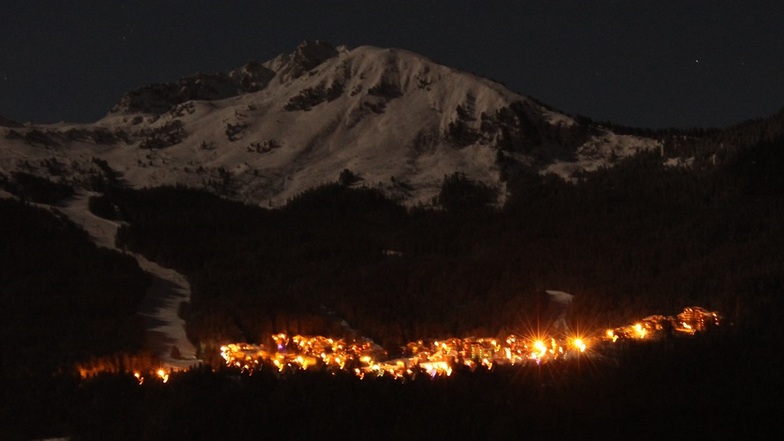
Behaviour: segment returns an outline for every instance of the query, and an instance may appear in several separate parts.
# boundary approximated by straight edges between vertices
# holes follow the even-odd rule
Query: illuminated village
[[[282,374],[300,371],[320,369],[335,372],[341,371],[354,374],[360,379],[382,377],[405,379],[421,376],[449,377],[457,367],[473,371],[479,369],[489,370],[496,366],[535,366],[547,363],[556,363],[579,358],[601,358],[605,349],[614,349],[618,344],[651,341],[663,341],[680,336],[686,337],[708,331],[722,323],[719,313],[699,307],[688,307],[676,316],[653,315],[628,325],[584,335],[571,335],[566,332],[550,335],[527,336],[511,334],[503,338],[454,338],[412,341],[402,348],[401,358],[390,359],[382,347],[367,339],[347,339],[318,336],[289,335],[281,333],[272,336],[272,346],[246,343],[231,343],[221,346],[221,356],[227,366],[248,374],[268,370]],[[177,369],[169,368],[141,368],[150,361],[128,359],[112,363],[82,364],[77,367],[81,378],[89,378],[103,372],[131,372],[140,385],[147,378],[166,383]]]
[[[422,374],[432,376],[450,376],[457,365],[472,369],[491,369],[496,365],[524,366],[569,360],[578,357],[602,357],[599,350],[602,345],[612,345],[620,341],[639,340],[653,341],[670,339],[679,335],[690,336],[721,324],[719,313],[699,307],[688,307],[675,317],[658,315],[650,316],[630,325],[607,330],[599,337],[587,335],[531,336],[509,335],[505,338],[451,338],[439,340],[420,340],[408,343],[403,349],[404,357],[388,360],[383,349],[369,340],[352,340],[336,339],[320,336],[290,336],[281,333],[273,336],[274,348],[245,343],[234,343],[221,346],[221,355],[227,366],[234,367],[250,374],[257,370],[273,368],[280,372],[314,369],[338,370],[352,372],[360,378],[388,376],[395,378],[407,378]]]

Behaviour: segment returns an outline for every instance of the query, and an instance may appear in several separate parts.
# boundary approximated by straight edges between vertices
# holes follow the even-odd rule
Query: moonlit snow
[[[173,85],[152,85],[126,94],[108,116],[92,124],[26,125],[22,127],[0,127],[0,174],[21,171],[81,185],[100,170],[95,161],[104,161],[130,186],[138,188],[177,184],[206,189],[233,199],[268,207],[278,207],[309,188],[337,181],[341,171],[347,168],[360,178],[355,185],[377,188],[406,205],[431,205],[445,177],[455,172],[498,189],[502,204],[506,191],[498,162],[500,129],[487,131],[488,119],[515,103],[524,106],[529,117],[555,128],[568,128],[578,124],[574,119],[509,90],[499,83],[440,65],[420,55],[403,50],[362,46],[354,49],[334,48],[319,42],[305,42],[291,54],[284,54],[265,63],[251,63],[227,74],[195,76]],[[568,179],[575,173],[611,165],[613,160],[659,146],[655,140],[616,134],[597,125],[597,135],[590,137],[570,158],[543,162],[520,151],[504,153],[518,163],[531,165],[543,173],[554,173]],[[456,123],[477,136],[460,143],[449,137],[449,130]]]

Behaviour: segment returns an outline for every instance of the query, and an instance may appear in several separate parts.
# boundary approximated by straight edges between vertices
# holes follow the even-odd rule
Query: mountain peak
[[[296,57],[304,62],[311,63],[317,65],[328,59],[337,55],[338,53],[337,49],[332,45],[330,43],[319,40],[306,40],[298,45],[294,53]]]
[[[423,56],[403,49],[362,46],[350,50],[317,40],[306,40],[293,51],[265,62],[250,62],[228,73],[199,74],[171,83],[146,86],[125,94],[111,114],[91,126],[35,127],[11,130],[1,142],[29,144],[39,159],[26,159],[25,169],[44,175],[51,174],[53,147],[61,147],[56,175],[72,182],[88,182],[97,165],[83,158],[99,158],[134,186],[183,185],[199,187],[246,202],[276,206],[313,187],[336,181],[346,169],[358,178],[350,184],[374,187],[407,204],[433,204],[446,177],[456,173],[497,190],[503,202],[507,176],[520,167],[567,176],[608,165],[612,159],[655,147],[655,140],[615,134],[599,126],[583,123],[511,91],[496,82],[433,62]],[[19,167],[11,155],[5,163],[0,156],[0,170]]]
[[[340,52],[329,43],[318,40],[305,40],[297,46],[294,52],[287,54],[282,54],[267,63],[267,67],[276,72],[278,81],[282,83],[299,77],[306,72],[313,69],[327,60],[337,56]]]
[[[256,61],[248,62],[243,66],[228,73],[205,74],[201,73],[181,79],[174,83],[161,83],[144,86],[124,94],[110,113],[143,113],[159,115],[168,111],[175,106],[191,100],[218,100],[264,89],[272,79],[277,77],[279,83],[294,79],[339,54],[338,50],[330,44],[319,40],[306,40],[299,45],[293,53],[280,55],[274,59],[264,63]]]

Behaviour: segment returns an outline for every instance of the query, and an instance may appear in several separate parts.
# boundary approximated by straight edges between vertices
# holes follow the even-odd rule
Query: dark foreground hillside
[[[492,372],[456,370],[450,377],[430,378],[426,376],[403,382],[385,378],[360,380],[351,374],[310,371],[280,376],[268,371],[248,376],[229,371],[198,370],[175,375],[166,384],[151,380],[140,385],[131,375],[103,375],[87,382],[64,378],[46,381],[50,389],[32,389],[50,402],[45,408],[56,413],[62,424],[50,428],[51,415],[26,415],[25,425],[4,439],[29,439],[33,436],[75,435],[74,439],[159,440],[269,439],[293,440],[317,438],[344,439],[431,439],[435,436],[456,439],[745,439],[751,429],[776,439],[780,432],[777,421],[782,381],[774,372],[782,367],[781,357],[771,358],[762,347],[748,346],[734,339],[751,336],[746,334],[699,340],[682,340],[667,348],[659,345],[635,347],[614,359],[496,369]]]

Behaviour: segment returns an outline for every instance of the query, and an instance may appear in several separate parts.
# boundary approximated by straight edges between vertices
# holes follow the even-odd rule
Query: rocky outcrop
[[[160,115],[169,111],[176,106],[191,100],[218,100],[265,89],[272,79],[277,77],[280,83],[297,78],[338,54],[338,50],[326,42],[315,40],[309,40],[300,44],[293,53],[280,55],[271,61],[264,63],[252,61],[228,73],[204,74],[200,73],[190,77],[183,78],[173,83],[163,83],[148,85],[126,93],[114,107],[111,113],[140,113]]]
[[[328,43],[317,40],[306,40],[298,46],[294,52],[289,54],[283,54],[264,64],[269,68],[276,73],[277,80],[281,83],[295,79],[299,77],[339,54],[338,50]]]
[[[112,113],[143,113],[157,115],[165,113],[180,104],[193,100],[217,100],[252,92],[263,89],[276,74],[258,62],[250,62],[242,67],[228,73],[208,74],[198,74],[194,76],[181,79],[175,83],[167,83],[148,85],[127,93],[121,98],[119,103],[112,109]]]

